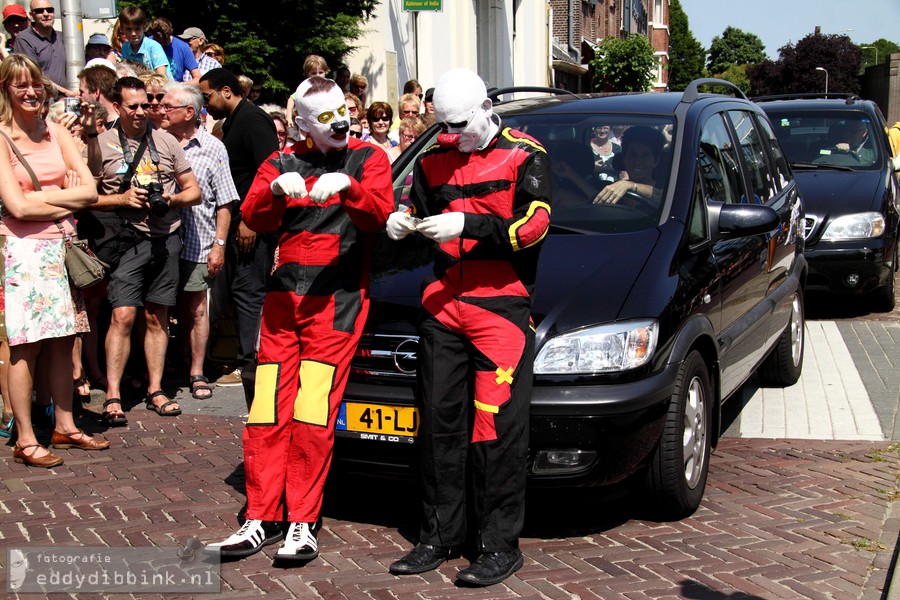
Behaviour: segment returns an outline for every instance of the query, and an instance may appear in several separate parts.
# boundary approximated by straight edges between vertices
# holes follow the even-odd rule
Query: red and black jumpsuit
[[[416,216],[423,217],[448,212],[465,212],[464,228],[461,237],[439,245],[435,265],[435,280],[426,285],[422,299],[425,316],[419,331],[418,396],[422,405],[422,465],[425,513],[419,542],[443,546],[461,546],[466,538],[466,468],[469,457],[480,551],[486,552],[515,550],[523,523],[530,398],[532,385],[534,330],[530,312],[539,247],[550,225],[550,174],[548,156],[539,142],[521,132],[503,127],[485,149],[467,154],[452,148],[433,146],[420,157],[415,168],[411,198]]]
[[[357,346],[369,307],[368,272],[375,232],[381,230],[394,207],[390,163],[384,150],[350,137],[348,148],[324,154],[296,143],[292,153],[273,153],[261,166],[241,209],[244,222],[255,232],[278,231],[279,237],[276,266],[269,280],[263,309],[254,398],[243,434],[244,461],[248,502],[246,518],[282,522],[285,502],[288,522],[314,522],[319,518],[324,484],[332,458],[334,424],[347,380],[351,359]],[[339,172],[350,176],[351,186],[320,205],[308,199],[272,195],[270,183],[285,172],[301,173],[310,191],[321,174]]]

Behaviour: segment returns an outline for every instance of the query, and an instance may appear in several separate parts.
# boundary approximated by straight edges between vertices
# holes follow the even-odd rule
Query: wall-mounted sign
[[[443,0],[403,0],[403,11],[423,11],[442,12],[442,4]]]

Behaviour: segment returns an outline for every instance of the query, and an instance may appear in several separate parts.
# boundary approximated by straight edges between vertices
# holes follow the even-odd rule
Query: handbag
[[[101,260],[88,248],[86,240],[79,240],[66,233],[58,219],[53,221],[62,234],[65,246],[65,265],[71,282],[77,287],[82,289],[91,287],[103,281],[109,269],[109,265]],[[0,134],[4,137],[31,178],[35,191],[41,190],[41,185],[33,170],[20,151],[6,133],[0,130]]]

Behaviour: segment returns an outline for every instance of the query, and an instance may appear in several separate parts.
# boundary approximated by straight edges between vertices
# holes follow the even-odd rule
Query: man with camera
[[[180,407],[164,393],[161,383],[167,346],[168,307],[175,306],[179,276],[179,256],[183,245],[177,231],[181,225],[181,213],[177,208],[198,204],[201,199],[200,188],[182,148],[174,136],[148,126],[148,97],[143,82],[133,76],[118,79],[114,88],[114,105],[119,117],[119,125],[99,135],[97,144],[89,145],[89,163],[98,187],[99,199],[94,208],[113,211],[120,217],[118,227],[109,224],[97,244],[103,251],[100,256],[111,262],[108,298],[112,308],[112,316],[106,340],[107,398],[101,418],[109,426],[123,425],[127,422],[122,411],[120,384],[130,351],[130,335],[139,307],[143,307],[146,324],[144,346],[148,375],[147,408],[163,416],[175,416],[181,413]]]

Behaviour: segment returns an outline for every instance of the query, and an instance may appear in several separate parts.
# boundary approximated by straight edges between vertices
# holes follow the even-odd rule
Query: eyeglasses
[[[156,100],[158,102],[162,102],[163,98],[165,97],[165,93],[149,94],[148,92],[148,99],[152,101],[152,100]]]
[[[364,91],[367,89],[367,85],[350,84],[352,85],[350,87],[357,90]]]
[[[382,115],[382,116],[375,117],[370,120],[373,122],[377,122],[381,121],[386,122],[390,122],[392,118],[386,115]]]
[[[54,14],[55,12],[55,8],[51,6],[52,7],[38,8],[33,8],[32,11],[34,14],[39,15],[45,13]]]
[[[176,105],[162,104],[160,108],[165,112],[169,112],[176,109],[182,108],[186,108],[191,105]]]
[[[208,103],[212,95],[218,92],[220,90],[214,90],[209,93],[202,93],[202,98],[203,96],[204,103]]]
[[[211,57],[215,57],[215,53],[212,51],[206,51],[203,53],[207,56]]]
[[[401,115],[418,115],[420,111],[416,110],[403,110],[402,112],[401,110]]]
[[[142,110],[147,110],[151,107],[149,103],[137,103],[129,105],[124,105],[125,108],[130,111],[136,111],[139,106]]]

